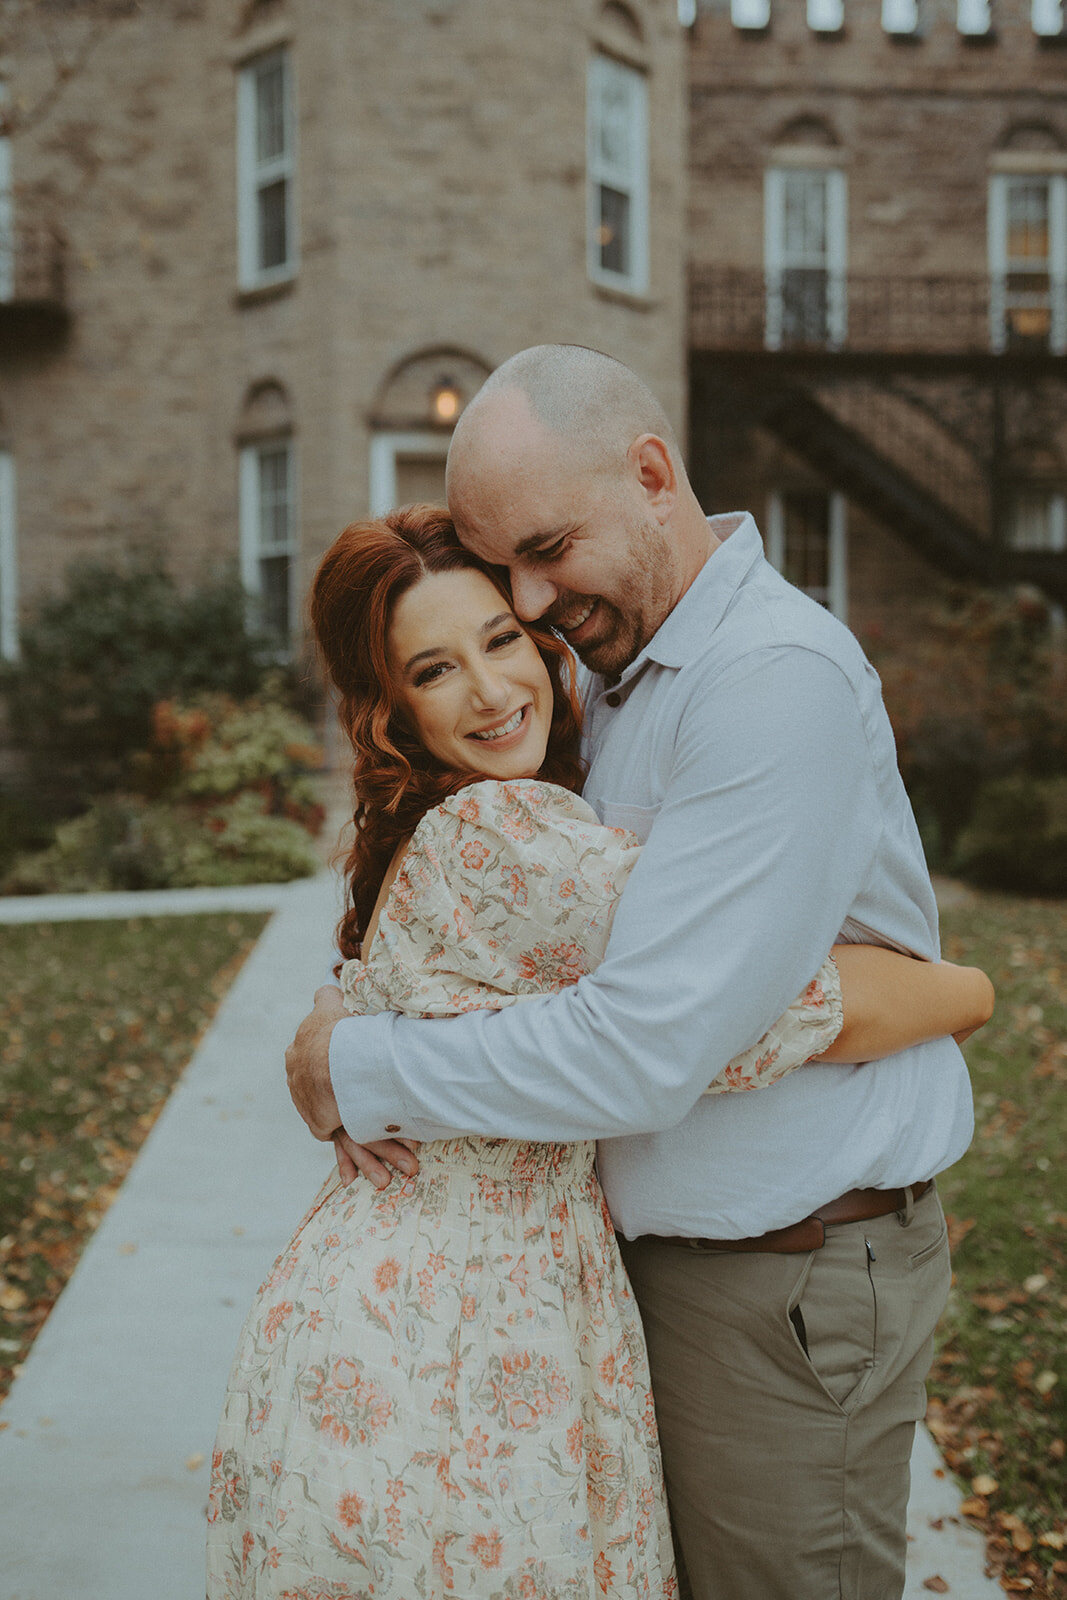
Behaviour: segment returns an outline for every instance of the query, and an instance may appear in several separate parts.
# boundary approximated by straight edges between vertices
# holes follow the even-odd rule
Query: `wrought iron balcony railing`
[[[1067,336],[1067,285],[1049,285],[1047,307],[1017,306],[1009,287],[979,275],[837,275],[809,268],[770,274],[752,270],[698,266],[691,269],[689,291],[690,347],[698,351],[736,352],[770,350],[878,354],[963,354],[1061,351]]]
[[[3,307],[32,308],[53,312],[65,311],[65,253],[63,238],[49,224],[18,223],[6,226],[0,220],[0,316]]]

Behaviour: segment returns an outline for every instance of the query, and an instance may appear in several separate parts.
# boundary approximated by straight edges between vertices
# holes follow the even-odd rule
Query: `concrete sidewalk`
[[[339,901],[335,881],[327,874],[271,892],[280,903],[47,1322],[0,1416],[0,1600],[201,1600],[205,1509],[211,1444],[236,1337],[255,1290],[330,1166],[331,1155],[306,1136],[287,1099],[282,1052],[324,972]],[[958,1516],[959,1496],[927,1434],[921,1430],[914,1455],[907,1600],[925,1600],[924,1580],[939,1575],[957,1600],[982,1600],[1002,1591],[983,1576],[983,1540]]]

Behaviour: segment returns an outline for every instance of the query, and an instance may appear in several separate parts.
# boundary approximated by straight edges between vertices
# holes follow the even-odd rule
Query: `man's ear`
[[[662,438],[653,434],[645,434],[637,437],[628,449],[628,459],[654,515],[661,524],[665,524],[673,512],[677,497],[677,476],[668,446]]]

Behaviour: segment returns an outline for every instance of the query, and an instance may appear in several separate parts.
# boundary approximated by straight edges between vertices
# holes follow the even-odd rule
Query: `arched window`
[[[369,503],[369,515],[379,516],[396,506],[420,502],[445,504],[444,469],[452,428],[460,413],[487,376],[491,367],[479,356],[452,346],[435,346],[406,356],[383,380],[372,409]]]
[[[1067,156],[1054,129],[1042,123],[1013,125],[992,158],[989,184],[988,237],[990,284],[991,344],[995,352],[1011,349],[1045,349],[1057,354],[1067,353]]]
[[[290,402],[283,386],[274,380],[265,380],[248,390],[238,426],[240,569],[255,626],[273,639],[282,653],[290,649],[297,622],[296,573],[299,544],[296,458]]]
[[[765,265],[766,299],[765,341],[769,349],[797,346],[837,348],[845,343],[847,327],[847,180],[835,134],[820,118],[798,118],[781,132],[765,175]]]

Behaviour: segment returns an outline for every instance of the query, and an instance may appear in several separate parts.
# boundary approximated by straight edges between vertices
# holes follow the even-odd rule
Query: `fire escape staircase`
[[[927,418],[912,441],[898,429],[910,408],[897,404],[897,415],[878,415],[877,396],[869,393],[846,420],[825,398],[804,384],[776,376],[775,382],[745,385],[745,411],[847,497],[951,577],[985,584],[1032,583],[1061,603],[1067,603],[1067,563],[1061,554],[1008,549],[992,532],[997,520],[992,476],[987,467],[951,444]],[[736,374],[722,401],[736,407],[739,398]]]

